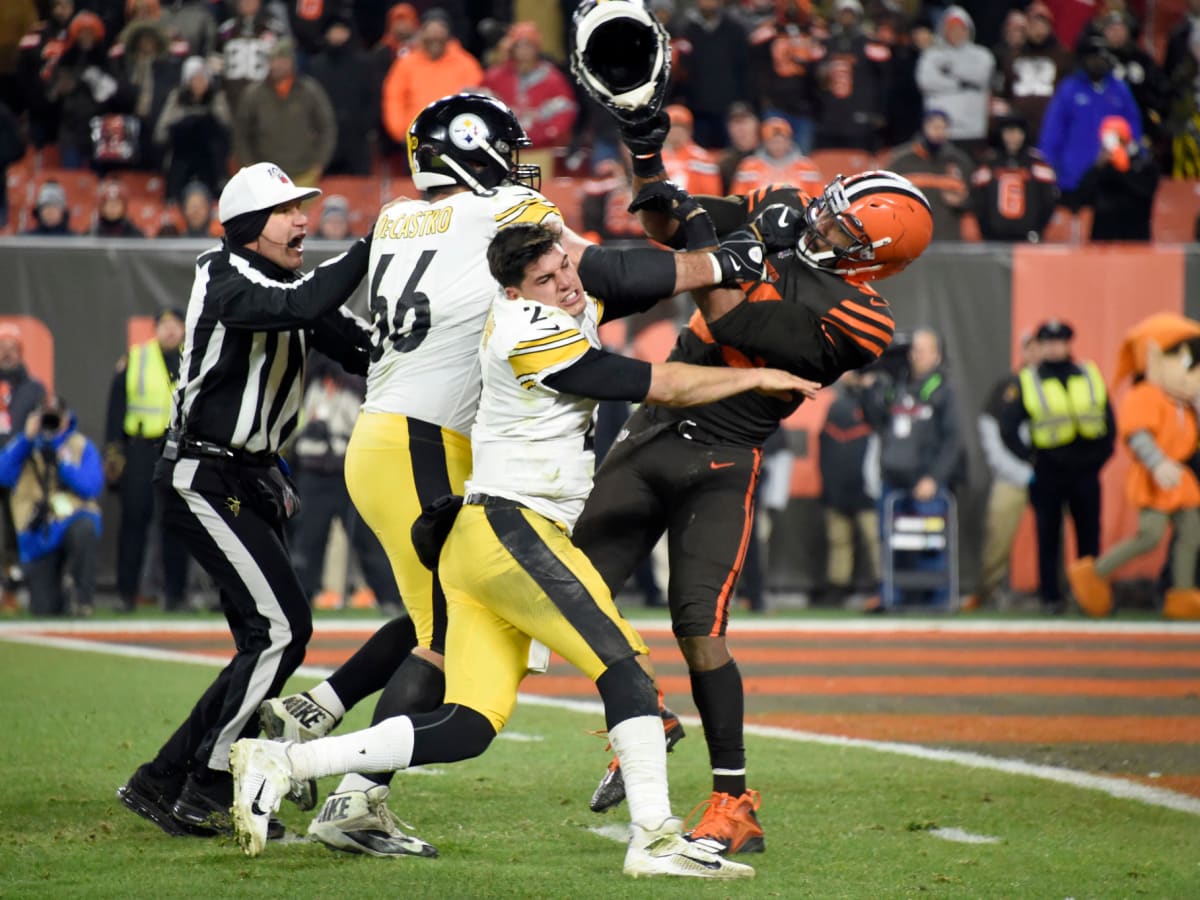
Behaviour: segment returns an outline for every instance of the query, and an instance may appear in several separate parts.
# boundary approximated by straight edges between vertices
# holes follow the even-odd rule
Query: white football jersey
[[[479,351],[482,361],[483,390],[472,434],[473,474],[466,484],[466,493],[478,492],[512,499],[572,529],[591,489],[595,463],[592,445],[596,400],[557,392],[544,384],[544,379],[573,365],[591,348],[602,348],[597,329],[603,308],[589,295],[585,309],[576,317],[560,309],[529,300],[510,300],[501,293],[493,304]]]
[[[379,216],[370,250],[369,285],[372,344],[364,411],[404,414],[467,435],[474,417],[480,392],[479,338],[498,287],[488,268],[485,251],[498,228],[519,222],[561,223],[560,213],[551,201],[526,186],[503,185],[492,196],[480,196],[468,191],[441,197],[435,201],[413,200],[397,204]]]

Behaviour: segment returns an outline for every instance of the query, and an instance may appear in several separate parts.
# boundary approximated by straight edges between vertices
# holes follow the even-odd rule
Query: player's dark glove
[[[714,254],[720,266],[722,277],[722,284],[729,285],[761,278],[765,272],[766,249],[752,228],[746,227],[730,233],[723,238],[718,249]]]
[[[633,214],[641,210],[648,210],[662,213],[679,222],[683,230],[688,250],[701,250],[715,247],[718,243],[715,229],[707,212],[694,198],[678,185],[670,181],[651,182],[644,186],[627,209]]]
[[[784,203],[773,203],[763,208],[753,219],[750,224],[761,240],[768,253],[772,253],[795,248],[804,229],[804,213]]]
[[[634,174],[640,177],[651,177],[663,171],[661,152],[670,128],[670,121],[667,112],[660,110],[654,111],[646,110],[647,115],[632,119],[622,118],[618,119],[622,141],[632,154],[632,165]]]

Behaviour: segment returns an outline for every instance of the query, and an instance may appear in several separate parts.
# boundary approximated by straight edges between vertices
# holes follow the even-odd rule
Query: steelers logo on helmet
[[[457,115],[451,122],[448,128],[449,137],[455,146],[466,151],[476,150],[490,139],[486,124],[477,116],[472,114]]]

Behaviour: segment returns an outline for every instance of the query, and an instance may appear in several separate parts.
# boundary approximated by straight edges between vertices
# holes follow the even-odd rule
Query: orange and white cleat
[[[739,797],[715,791],[710,798],[697,806],[688,816],[688,821],[703,809],[703,813],[697,825],[685,834],[686,838],[723,855],[765,852],[764,832],[755,814],[762,802],[758,791],[748,790]]]

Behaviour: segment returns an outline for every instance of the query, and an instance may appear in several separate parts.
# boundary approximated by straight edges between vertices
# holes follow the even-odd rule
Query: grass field
[[[0,642],[0,717],[8,733],[0,745],[0,770],[7,776],[0,797],[0,897],[542,897],[553,898],[648,897],[1193,897],[1200,896],[1200,817],[1042,780],[863,749],[751,737],[747,747],[767,802],[762,811],[769,852],[754,859],[759,876],[750,883],[635,882],[620,876],[622,846],[594,829],[617,831],[625,811],[601,817],[588,812],[585,802],[606,759],[602,741],[586,732],[599,718],[562,709],[523,703],[510,726],[511,739],[498,741],[484,758],[437,771],[397,776],[392,808],[442,851],[437,860],[376,860],[337,854],[302,840],[271,846],[262,858],[247,860],[230,840],[170,839],[120,805],[114,790],[160,743],[214,674],[209,667]],[[703,741],[688,739],[672,754],[672,788],[677,810],[707,791]],[[286,806],[281,815],[290,829],[303,834],[308,816]],[[958,829],[984,844],[946,840],[941,830]],[[365,725],[367,712],[359,709],[342,728]]]

